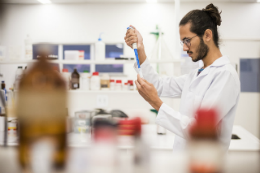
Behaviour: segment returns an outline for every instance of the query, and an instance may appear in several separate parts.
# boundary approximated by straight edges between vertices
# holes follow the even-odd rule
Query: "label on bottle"
[[[79,79],[77,78],[72,78],[71,81],[72,85],[72,89],[76,89],[79,88]]]

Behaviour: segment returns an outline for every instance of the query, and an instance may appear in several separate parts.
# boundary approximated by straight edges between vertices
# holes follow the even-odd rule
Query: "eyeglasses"
[[[191,38],[184,38],[184,39],[180,41],[181,46],[183,47],[184,43],[189,49],[191,45],[191,39],[199,35],[196,35]]]

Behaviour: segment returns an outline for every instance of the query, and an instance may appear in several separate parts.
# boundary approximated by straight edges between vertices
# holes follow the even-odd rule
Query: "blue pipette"
[[[138,55],[137,47],[137,43],[133,43],[132,46],[134,50],[137,64],[138,68],[138,74],[139,74],[142,79],[143,77],[142,70],[141,69]],[[128,27],[127,30],[130,29],[134,29],[132,27]]]

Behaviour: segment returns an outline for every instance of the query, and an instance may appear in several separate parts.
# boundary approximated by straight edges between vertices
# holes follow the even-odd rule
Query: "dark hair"
[[[199,10],[193,10],[186,14],[182,19],[179,24],[180,26],[183,25],[184,25],[190,22],[191,24],[191,26],[190,31],[197,34],[200,37],[202,37],[207,29],[209,29],[212,31],[213,35],[213,39],[216,46],[219,47],[219,36],[217,28],[217,26],[220,26],[222,21],[220,16],[221,12],[218,11],[218,8],[211,3],[212,4],[207,5],[205,9]]]

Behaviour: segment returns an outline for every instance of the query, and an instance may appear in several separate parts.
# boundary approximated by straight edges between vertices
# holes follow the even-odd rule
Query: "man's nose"
[[[188,51],[189,49],[189,47],[185,44],[183,44],[183,51]]]

